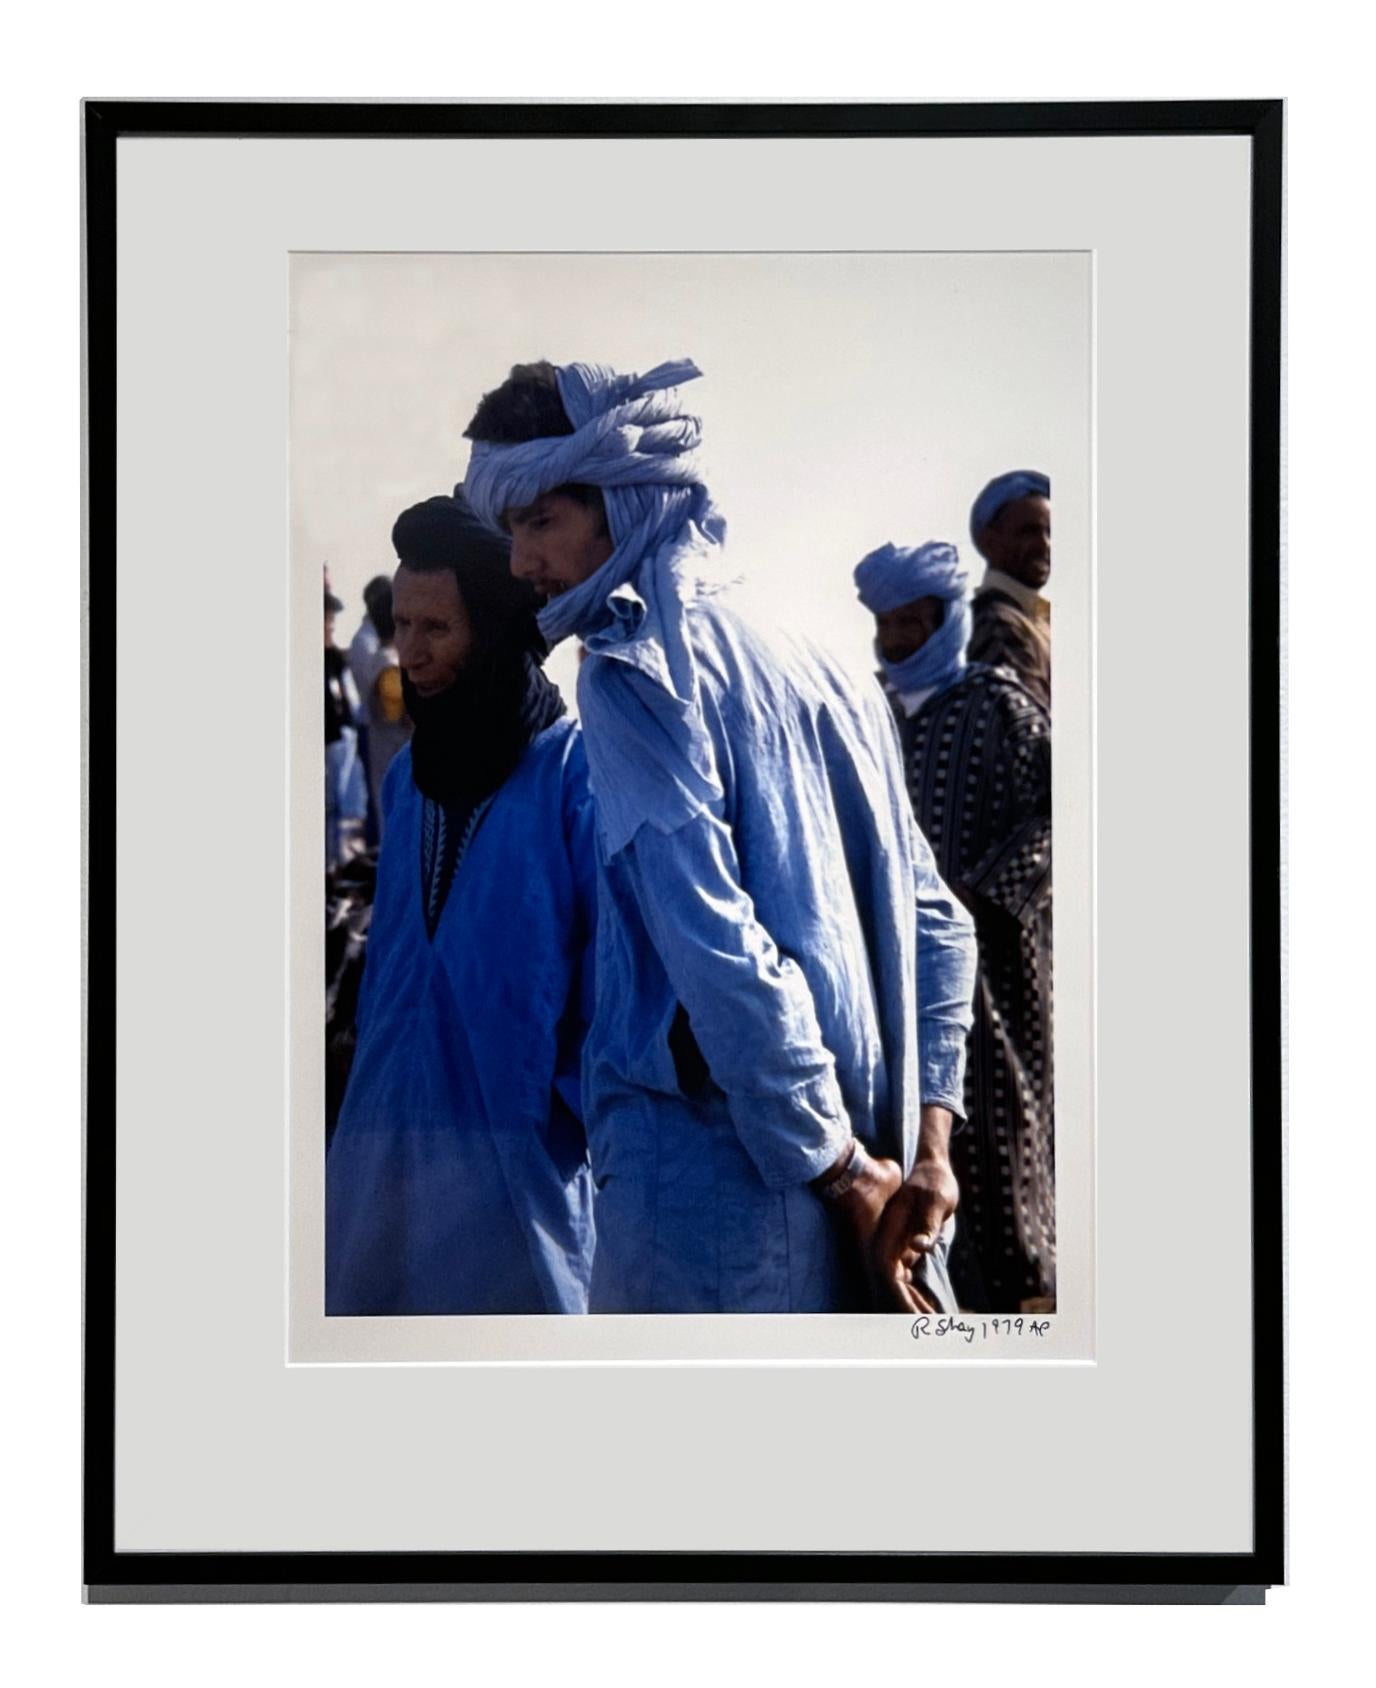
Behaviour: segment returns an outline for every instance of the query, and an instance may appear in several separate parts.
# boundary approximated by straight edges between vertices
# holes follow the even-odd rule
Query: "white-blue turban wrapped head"
[[[687,359],[663,363],[642,375],[617,373],[603,364],[572,363],[556,369],[559,397],[573,432],[514,444],[475,441],[463,483],[466,497],[481,521],[499,530],[508,511],[527,507],[545,493],[570,484],[600,488],[614,551],[588,579],[550,600],[539,613],[540,629],[551,646],[572,633],[582,638],[590,661],[580,670],[579,697],[599,825],[607,850],[620,847],[646,819],[664,827],[720,799],[722,788],[703,715],[686,622],[688,603],[731,584],[720,555],[726,524],[710,500],[698,454],[702,423],[684,409],[677,387],[702,373]],[[652,717],[653,760],[646,750],[645,721],[619,714],[607,705],[607,688],[591,683],[603,659],[625,663],[649,683],[638,695]]]
[[[705,490],[698,452],[702,431],[700,419],[684,412],[677,387],[702,373],[690,359],[663,363],[644,375],[618,374],[605,365],[572,363],[556,370],[559,395],[573,432],[512,445],[475,441],[463,483],[466,497],[481,521],[499,530],[506,512],[531,505],[544,493],[572,483],[600,488],[615,550],[605,563],[587,580],[548,603],[539,616],[542,631],[551,646],[572,633],[587,635],[617,611],[609,598],[661,550],[666,540],[679,541],[688,523],[710,542],[720,542],[726,528]]]
[[[889,662],[875,646],[882,669],[895,690],[906,692],[929,688],[945,689],[964,672],[972,622],[968,574],[954,544],[933,540],[911,549],[887,544],[869,553],[855,569],[854,578],[861,603],[877,616],[927,596],[944,601],[943,619],[939,627],[915,653],[899,662]]]

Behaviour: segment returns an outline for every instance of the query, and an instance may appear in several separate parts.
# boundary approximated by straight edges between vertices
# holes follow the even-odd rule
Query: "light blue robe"
[[[597,1194],[592,1311],[829,1311],[862,1304],[838,1252],[832,1218],[808,1182],[835,1162],[853,1131],[870,1150],[912,1167],[922,1101],[960,1110],[974,971],[973,923],[940,879],[906,797],[893,718],[877,686],[857,686],[818,648],[754,630],[719,593],[686,598],[681,619],[705,734],[693,767],[682,756],[652,616],[643,616],[633,581],[613,595],[621,608],[588,642],[578,686],[597,806],[601,866],[596,1011],[585,1054],[585,1108]],[[694,1040],[710,1076],[692,1071]]]
[[[412,780],[409,746],[392,761],[383,786],[385,830],[360,1003],[356,1055],[327,1165],[326,1312],[338,1314],[456,1314],[585,1311],[593,1248],[592,1191],[580,1102],[580,1052],[591,1002],[591,943],[596,891],[586,762],[578,729],[564,718],[540,733],[492,800],[457,868],[432,944],[426,932],[420,880],[422,799]]]
[[[894,724],[878,687],[851,683],[824,654],[803,645],[775,651],[725,603],[724,522],[708,494],[697,457],[702,424],[685,410],[678,388],[701,373],[685,358],[636,375],[585,362],[558,368],[558,392],[573,433],[515,443],[474,442],[463,487],[478,517],[499,532],[506,512],[570,482],[601,488],[613,549],[597,570],[546,605],[538,619],[549,643],[577,632],[588,651],[578,681],[600,851],[596,1010],[585,1053],[584,1095],[595,1181],[598,1242],[590,1306],[593,1311],[836,1311],[857,1304],[827,1211],[809,1181],[834,1163],[851,1136],[911,1167],[923,1100],[959,1110],[975,965],[973,922],[940,881],[907,799]]]

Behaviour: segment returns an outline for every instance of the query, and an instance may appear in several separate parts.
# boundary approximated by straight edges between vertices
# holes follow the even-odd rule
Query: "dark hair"
[[[544,647],[534,616],[540,600],[532,588],[512,575],[509,568],[510,542],[481,525],[461,496],[435,496],[407,509],[396,519],[391,538],[400,563],[418,573],[452,572],[480,647],[495,645],[508,627],[519,623],[521,640],[529,649],[543,651]]]
[[[570,435],[574,430],[559,395],[556,368],[546,360],[513,366],[508,378],[498,387],[483,396],[465,432],[465,437],[472,440],[505,445],[522,444],[533,439]]]
[[[389,644],[394,639],[395,631],[392,608],[392,589],[390,577],[379,575],[370,580],[364,588],[363,597],[366,611],[382,643]]]
[[[566,436],[574,432],[558,390],[556,367],[546,360],[513,366],[507,381],[483,396],[463,436],[476,441],[505,445],[523,444],[534,439]],[[605,504],[600,488],[582,483],[566,483],[549,490],[553,494],[565,496],[599,512],[605,525]]]

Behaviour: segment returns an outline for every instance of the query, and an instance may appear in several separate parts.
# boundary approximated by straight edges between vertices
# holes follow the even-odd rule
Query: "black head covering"
[[[423,794],[443,803],[473,804],[497,789],[513,770],[531,739],[566,711],[561,695],[540,669],[547,650],[535,618],[539,597],[509,572],[509,541],[481,526],[456,487],[454,496],[436,496],[404,511],[393,526],[392,541],[401,564],[422,574],[448,570],[455,577],[473,632],[473,649],[456,682],[438,697],[422,697],[403,674],[403,695],[415,729],[411,740],[413,778]]]
[[[364,589],[363,596],[367,614],[383,645],[393,642],[395,630],[392,614],[392,588],[390,576],[380,575],[370,580]]]

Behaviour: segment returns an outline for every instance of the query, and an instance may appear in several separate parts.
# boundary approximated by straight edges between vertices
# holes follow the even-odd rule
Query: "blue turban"
[[[945,601],[946,606],[940,627],[918,650],[900,663],[890,662],[877,652],[881,666],[892,687],[902,692],[931,688],[943,690],[959,678],[966,666],[966,651],[972,627],[968,574],[954,545],[934,540],[913,549],[887,544],[868,554],[855,569],[854,578],[860,600],[874,615],[882,614],[929,595]]]
[[[682,410],[675,384],[699,377],[701,371],[688,359],[661,364],[643,376],[619,375],[604,365],[570,364],[557,370],[560,397],[574,432],[513,445],[474,442],[464,483],[465,494],[479,519],[498,530],[505,512],[530,505],[544,493],[573,482],[601,488],[615,551],[589,579],[550,601],[540,613],[540,627],[551,647],[571,633],[588,634],[616,610],[608,599],[669,536],[676,536],[691,520],[713,541],[724,537],[725,526],[707,496],[696,451],[701,437],[701,421]]]
[[[551,646],[572,633],[583,637],[589,656],[624,661],[649,683],[648,703],[667,748],[671,797],[647,775],[641,783],[626,778],[625,768],[644,752],[634,737],[637,725],[601,708],[601,692],[579,687],[592,782],[604,840],[617,849],[646,818],[662,825],[719,800],[722,794],[684,621],[688,600],[719,591],[732,582],[720,559],[726,524],[709,498],[697,453],[702,423],[684,412],[676,387],[702,373],[690,359],[663,363],[644,375],[618,374],[604,365],[573,363],[556,370],[560,398],[574,433],[515,444],[474,442],[463,489],[479,520],[499,530],[503,515],[564,484],[590,484],[601,488],[614,550],[590,578],[549,601],[539,613],[540,629]]]
[[[1050,482],[1047,476],[1037,471],[1021,470],[1004,474],[989,482],[976,499],[971,511],[970,522],[971,537],[978,547],[981,532],[1007,504],[1025,497],[1034,496],[1050,499]]]

